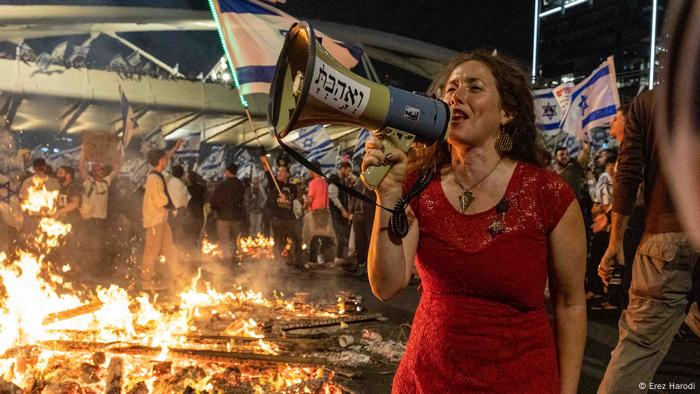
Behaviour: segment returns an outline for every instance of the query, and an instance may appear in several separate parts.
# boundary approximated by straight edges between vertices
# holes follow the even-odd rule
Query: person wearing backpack
[[[237,164],[231,163],[225,167],[224,175],[224,179],[215,189],[210,198],[210,203],[212,208],[217,214],[217,232],[219,239],[219,245],[222,250],[225,260],[232,261],[236,256],[237,247],[243,221],[245,217],[244,204],[245,187],[242,181],[236,178]]]
[[[153,149],[147,153],[147,159],[153,169],[147,176],[143,201],[143,220],[145,243],[141,268],[141,282],[142,290],[154,292],[158,289],[156,279],[156,262],[159,256],[163,255],[176,287],[184,282],[184,279],[178,256],[178,252],[173,240],[172,232],[169,222],[169,218],[175,208],[169,195],[163,173],[169,158],[165,151],[161,149]]]

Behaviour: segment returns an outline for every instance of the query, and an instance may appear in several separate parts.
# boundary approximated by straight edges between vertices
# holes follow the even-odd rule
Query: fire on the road
[[[23,205],[25,211],[46,216],[40,220],[33,247],[41,253],[18,250],[12,258],[3,252],[0,256],[0,384],[11,384],[20,389],[41,392],[41,387],[54,387],[57,391],[68,392],[72,384],[85,393],[108,392],[117,385],[124,392],[169,392],[189,386],[197,392],[214,392],[222,387],[235,387],[252,392],[340,392],[332,382],[332,373],[319,366],[285,363],[281,349],[274,341],[266,340],[264,327],[258,321],[284,321],[300,316],[333,316],[305,304],[303,309],[279,296],[268,300],[261,293],[239,287],[227,292],[218,292],[196,275],[187,288],[181,290],[176,303],[160,303],[145,293],[131,297],[126,290],[114,284],[86,293],[77,292],[62,276],[67,267],[61,268],[47,257],[70,230],[70,226],[48,217],[55,209],[55,196],[42,188],[32,188],[27,203]],[[258,238],[247,241],[244,250],[272,249],[272,242]],[[203,339],[214,338],[220,342],[207,342]]]

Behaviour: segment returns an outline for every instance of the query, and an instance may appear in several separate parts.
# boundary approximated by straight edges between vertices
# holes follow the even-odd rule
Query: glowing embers
[[[272,237],[266,237],[260,233],[255,236],[239,237],[238,244],[237,253],[241,260],[270,260],[274,258],[274,241]],[[223,257],[223,252],[218,244],[212,242],[205,236],[202,241],[201,251],[205,258],[208,257],[219,258]]]
[[[258,234],[254,237],[241,237],[239,240],[239,246],[238,251],[242,256],[243,258],[260,259],[274,259],[274,241],[272,237],[266,237],[262,234]]]
[[[207,237],[204,237],[202,241],[202,246],[201,250],[202,254],[206,257],[222,257],[223,255],[222,251],[219,249],[218,245],[209,241]]]

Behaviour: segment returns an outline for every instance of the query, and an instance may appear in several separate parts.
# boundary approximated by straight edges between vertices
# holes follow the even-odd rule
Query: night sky
[[[497,48],[501,52],[516,57],[525,65],[529,65],[531,57],[534,2],[526,0],[415,0],[405,1],[377,0],[373,1],[363,0],[287,0],[287,4],[277,5],[283,11],[300,18],[318,19],[375,29],[416,39],[459,51],[482,47],[490,49]]]
[[[277,4],[279,8],[300,19],[318,19],[380,30],[424,41],[455,50],[466,50],[480,47],[492,49],[496,48],[501,52],[518,58],[525,66],[529,65],[531,56],[534,0],[326,0],[286,0],[286,4]],[[0,4],[22,5],[27,4],[140,6],[149,7],[188,8],[202,10],[208,10],[208,2],[204,0],[0,0]]]

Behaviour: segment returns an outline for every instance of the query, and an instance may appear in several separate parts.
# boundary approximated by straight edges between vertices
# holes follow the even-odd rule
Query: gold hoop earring
[[[505,131],[505,127],[503,126],[499,129],[499,133],[495,145],[497,152],[502,153],[506,153],[511,150],[513,146],[513,142],[512,138],[509,133]]]

